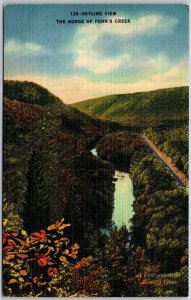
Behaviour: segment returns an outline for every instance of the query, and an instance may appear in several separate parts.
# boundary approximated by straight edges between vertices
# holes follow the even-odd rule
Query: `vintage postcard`
[[[188,296],[188,124],[189,82],[188,77],[189,9],[187,5],[158,4],[154,5],[106,4],[12,4],[4,6],[4,72],[3,95],[3,251],[3,295],[9,297],[165,297]]]

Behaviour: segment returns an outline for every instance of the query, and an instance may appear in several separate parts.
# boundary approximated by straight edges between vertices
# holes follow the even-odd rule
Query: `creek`
[[[130,229],[131,223],[131,221],[130,221],[134,214],[132,205],[133,205],[134,198],[133,191],[133,186],[132,181],[128,173],[115,170],[115,174],[114,178],[118,180],[115,181],[114,202],[114,208],[112,218],[112,220],[115,226],[120,227],[123,225],[126,225],[127,229]],[[94,149],[90,150],[93,155],[97,157],[98,157],[97,151],[95,147]]]

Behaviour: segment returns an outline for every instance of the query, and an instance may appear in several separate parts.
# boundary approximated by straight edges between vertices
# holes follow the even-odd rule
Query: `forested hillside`
[[[157,282],[160,276],[165,276],[160,283],[161,289],[154,288],[152,292],[147,288],[142,295],[158,295],[169,296],[187,293],[188,267],[187,268],[188,242],[188,190],[184,187],[180,187],[164,164],[150,149],[144,142],[140,135],[126,131],[124,132],[116,132],[107,134],[98,142],[97,149],[100,157],[108,160],[115,164],[116,168],[123,171],[128,171],[133,183],[134,201],[133,205],[134,215],[132,219],[132,230],[135,244],[143,248],[147,254],[151,262],[160,268],[160,272],[152,275],[151,278]],[[186,124],[178,128],[167,128],[162,131],[148,128],[146,132],[162,150],[169,154],[180,169],[186,173],[188,161],[188,151],[187,147],[188,141],[188,129]],[[170,276],[175,279],[177,275],[177,283],[169,281]],[[149,285],[148,282],[144,285]]]
[[[137,126],[137,124],[142,125],[149,126],[149,124],[156,125],[161,124],[165,122],[179,122],[188,118],[187,112],[188,110],[188,87],[179,87],[175,88],[171,88],[147,92],[143,92],[128,94],[112,95],[84,101],[72,105],[77,108],[81,111],[93,117],[105,120],[116,121],[114,122],[125,123]]]
[[[4,81],[3,121],[3,138],[4,142],[3,153],[3,289],[5,296],[90,297],[119,296],[123,297],[138,296],[186,296],[188,292],[188,189],[179,185],[165,166],[143,141],[142,134],[143,129],[149,137],[167,156],[171,157],[177,167],[186,174],[188,169],[188,88],[184,87],[127,95],[110,96],[75,104],[77,108],[67,105],[44,88],[32,82]],[[133,189],[133,213],[130,230],[124,225],[118,228],[113,222],[115,183],[118,179],[114,175],[116,170],[127,173],[132,181]],[[92,148],[98,152],[96,157],[90,152]],[[84,112],[77,111],[82,107]]]
[[[82,230],[86,223],[90,222],[97,227],[103,226],[111,216],[113,207],[112,197],[113,189],[112,179],[113,171],[111,164],[95,159],[89,151],[92,143],[109,130],[107,126],[81,113],[74,108],[68,106],[45,89],[33,83],[13,81],[5,81],[4,96],[4,197],[8,203],[15,203],[15,212],[23,218],[25,229],[29,231],[38,230],[64,216],[67,222],[76,219],[76,227],[80,225]],[[111,185],[107,193],[103,193],[108,185]],[[95,218],[91,218],[93,210]],[[111,205],[108,211],[108,201]],[[103,214],[103,218],[96,217]],[[77,240],[82,237],[76,236]]]

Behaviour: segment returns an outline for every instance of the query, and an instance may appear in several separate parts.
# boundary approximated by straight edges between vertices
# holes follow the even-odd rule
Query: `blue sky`
[[[183,5],[110,5],[97,4],[93,5],[9,5],[5,7],[4,16],[4,75],[6,79],[30,80],[42,85],[61,98],[64,102],[69,103],[110,94],[135,92],[175,86],[188,85],[188,7]],[[71,16],[70,12],[102,12],[104,16]],[[67,20],[84,20],[84,24],[68,24]],[[131,23],[115,23],[115,19],[131,19]],[[111,19],[113,23],[95,23],[95,20]],[[117,16],[105,16],[104,12],[116,12]],[[66,20],[66,24],[57,24],[56,19]],[[90,24],[86,23],[89,19],[94,21]]]

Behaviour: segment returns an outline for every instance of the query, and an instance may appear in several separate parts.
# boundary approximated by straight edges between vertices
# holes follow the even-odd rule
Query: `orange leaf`
[[[71,226],[71,224],[62,224],[58,229],[58,230],[62,230],[67,227]]]
[[[62,238],[61,237],[60,242],[65,242],[65,245],[68,245],[70,241],[68,238]]]
[[[43,255],[44,257],[48,256],[51,251],[50,249],[44,254]]]
[[[57,229],[58,228],[58,224],[57,223],[55,224],[50,225],[50,226],[46,229],[50,231],[51,230]]]
[[[19,249],[20,254],[21,253],[26,253],[30,251],[28,250],[27,250]]]
[[[72,253],[70,254],[67,255],[73,258],[76,259],[77,259],[77,257],[76,253]]]
[[[61,256],[59,259],[61,262],[66,263],[67,263],[67,260],[65,256]]]
[[[63,217],[59,223],[58,221],[58,226],[59,228],[64,221],[64,219]]]
[[[18,254],[17,252],[17,257],[22,258],[28,258],[28,256],[24,254]]]
[[[8,261],[14,258],[16,256],[14,255],[8,255],[8,256],[4,258]]]
[[[89,266],[93,260],[93,257],[91,256],[87,256],[89,257],[83,258],[78,262],[77,263],[75,266],[76,269],[78,269]]]
[[[11,279],[8,283],[8,284],[12,284],[17,283],[17,280],[15,279]]]
[[[67,255],[69,254],[69,250],[67,249],[66,249],[61,253]]]
[[[26,276],[27,275],[27,271],[25,270],[20,270],[20,274],[23,276]]]
[[[76,250],[80,248],[78,244],[76,243],[70,247],[72,250]]]
[[[47,230],[53,230],[57,229],[58,230],[62,230],[66,227],[71,226],[70,224],[63,224],[64,220],[63,218],[61,221],[54,224],[48,227]]]

